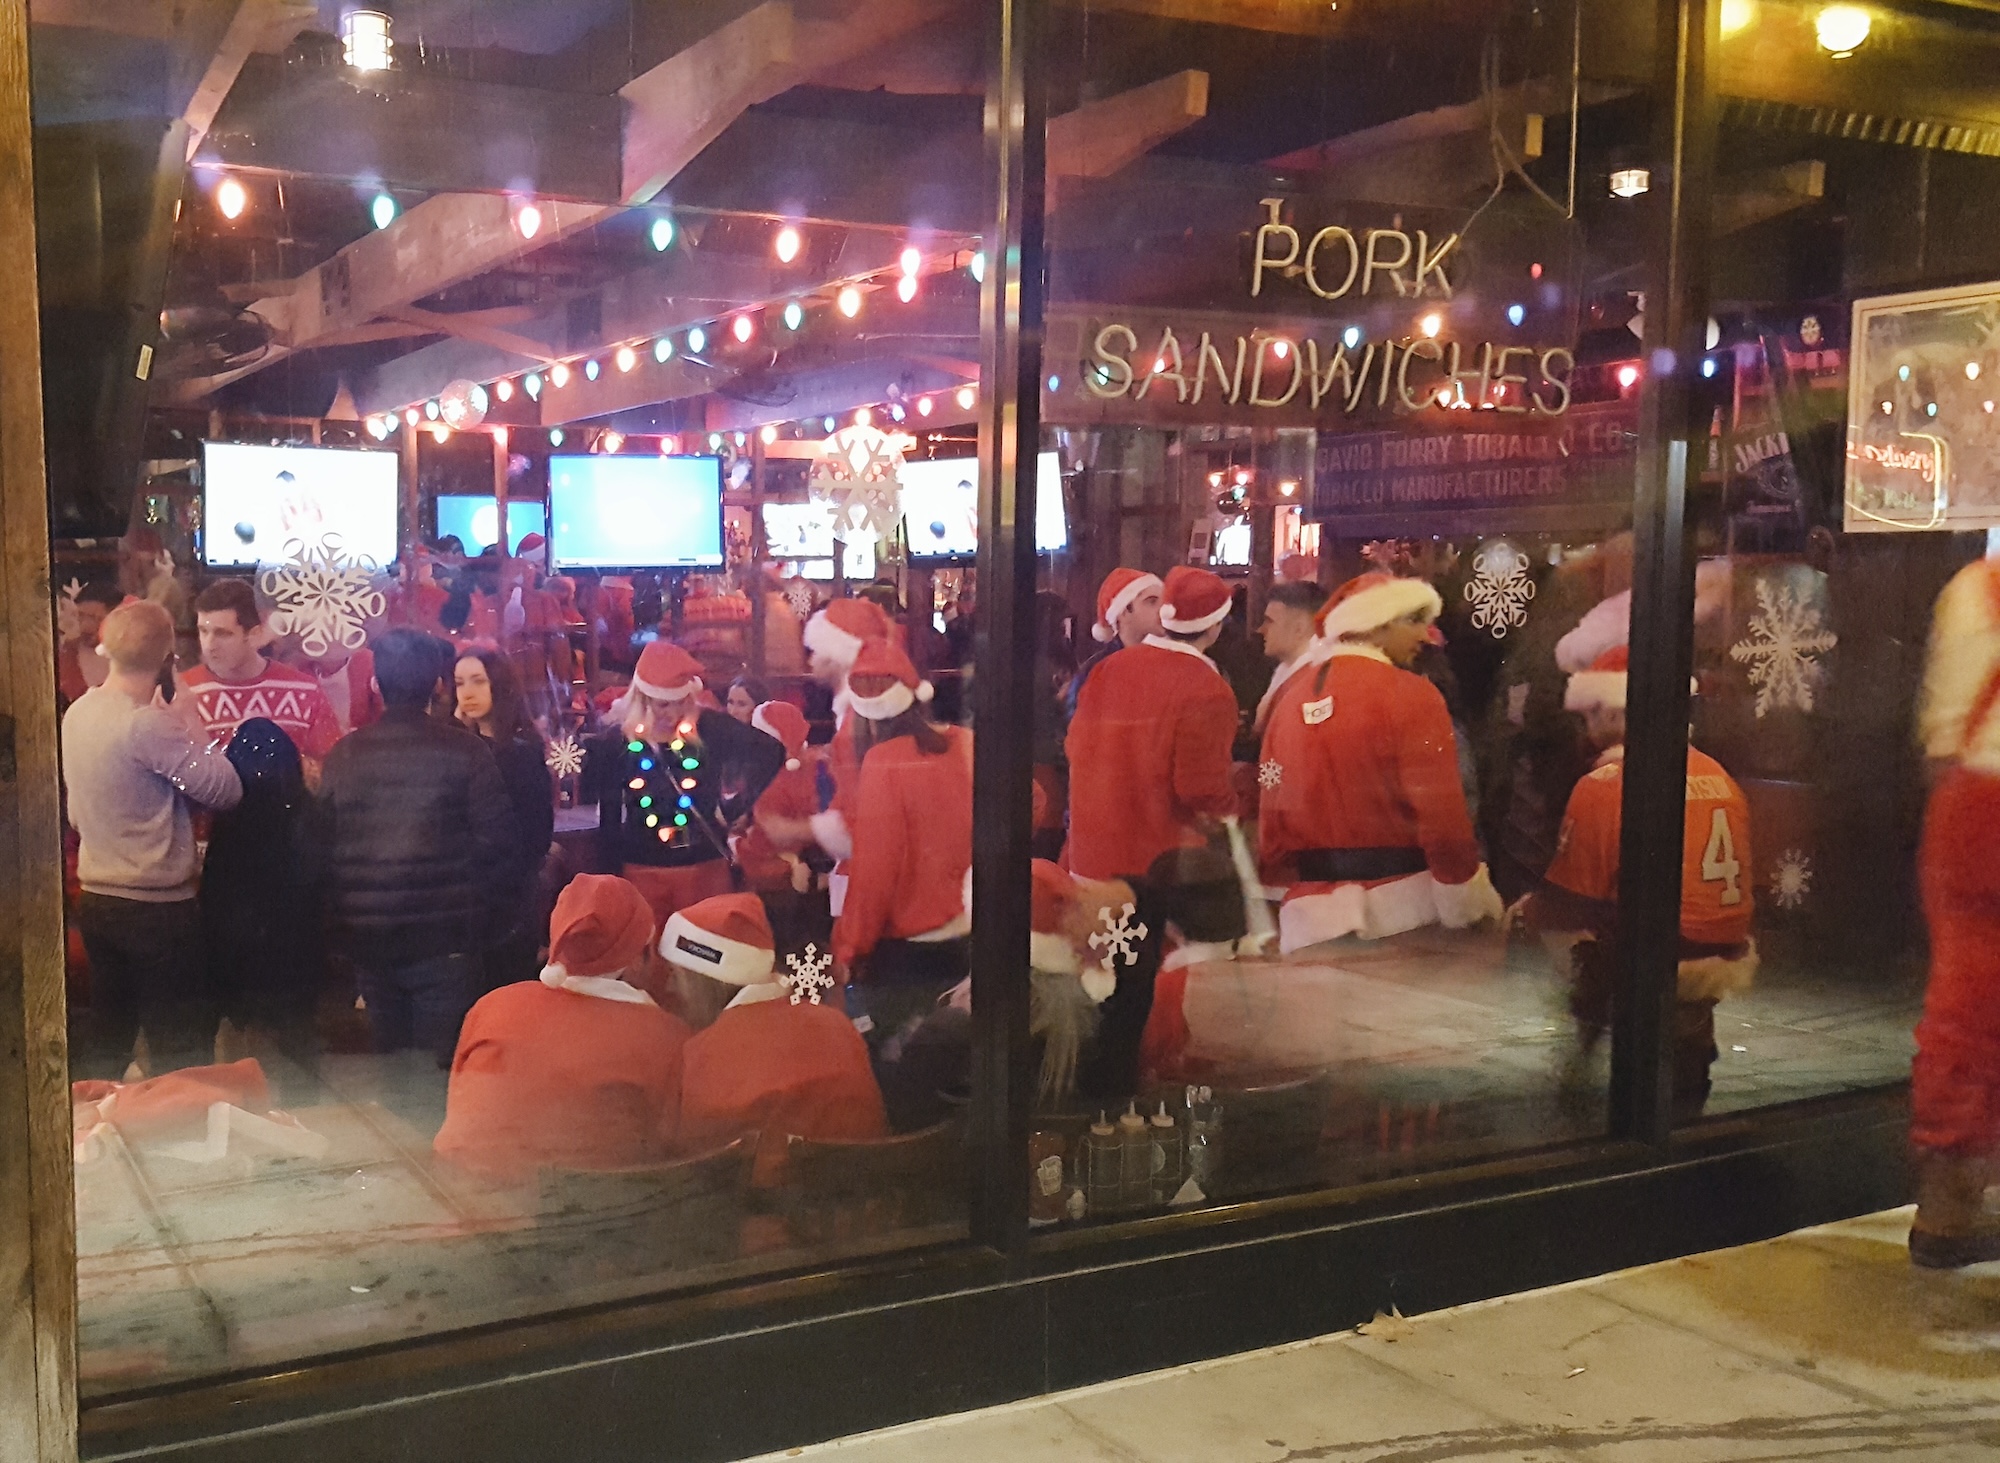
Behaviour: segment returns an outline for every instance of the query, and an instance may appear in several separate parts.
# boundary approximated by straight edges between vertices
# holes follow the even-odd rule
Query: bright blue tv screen
[[[713,456],[590,455],[549,458],[551,564],[559,569],[721,568],[724,563],[721,459]]]
[[[498,513],[496,502],[491,496],[441,495],[436,500],[437,537],[456,536],[468,554],[476,555],[496,541]],[[541,500],[510,500],[506,508],[510,554],[518,554],[521,542],[530,533],[547,537],[547,511]]]

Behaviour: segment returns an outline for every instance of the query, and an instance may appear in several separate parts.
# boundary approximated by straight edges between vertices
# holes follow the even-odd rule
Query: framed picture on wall
[[[1844,490],[1844,527],[1848,532],[1961,531],[2000,527],[2000,281],[1952,288],[1858,299],[1854,302]]]

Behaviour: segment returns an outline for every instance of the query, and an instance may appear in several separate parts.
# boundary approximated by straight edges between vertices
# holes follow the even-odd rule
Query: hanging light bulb
[[[657,252],[664,252],[672,245],[675,235],[675,226],[670,216],[664,214],[654,218],[649,227],[648,236],[652,248]]]
[[[615,430],[608,430],[600,437],[600,447],[603,452],[614,454],[619,452],[624,444],[624,436]]]
[[[905,276],[914,276],[920,271],[923,261],[922,253],[912,245],[901,251],[899,262],[900,271]]]
[[[919,398],[916,404],[919,415],[928,418],[934,410],[934,403],[930,396],[926,395]]]
[[[866,406],[857,409],[854,415],[855,424],[859,426],[866,426],[872,423],[872,411]]]
[[[736,315],[731,326],[731,333],[738,342],[748,344],[754,333],[754,322],[748,313]]]
[[[836,428],[837,422],[833,416],[826,416],[823,420],[822,426],[824,431],[831,434]]]
[[[660,440],[660,451],[663,456],[677,455],[679,448],[678,439],[672,435],[665,435]]]
[[[515,227],[524,239],[533,240],[539,232],[543,222],[542,210],[533,202],[524,202],[516,209],[513,220]]]
[[[891,415],[893,420],[900,423],[904,420],[906,414],[904,408],[899,404],[893,404],[890,409]]]
[[[1440,333],[1442,324],[1441,317],[1434,312],[1423,316],[1419,323],[1419,329],[1426,338],[1435,338]]]
[[[569,382],[571,374],[567,364],[563,362],[558,362],[550,368],[549,377],[550,384],[559,389],[566,387]]]
[[[698,326],[690,329],[687,335],[687,349],[690,354],[699,355],[705,350],[707,339],[705,331]]]
[[[621,373],[629,372],[635,366],[637,358],[636,354],[628,344],[618,348],[614,358],[616,366]]]
[[[440,417],[441,407],[439,401],[435,399],[429,399],[424,405],[424,414],[428,420],[436,421]]]
[[[377,230],[387,228],[397,217],[399,210],[396,200],[388,192],[377,193],[370,205],[371,218]]]
[[[956,404],[962,410],[970,410],[976,402],[976,389],[971,385],[965,385],[958,389],[955,395]]]
[[[969,269],[970,275],[976,283],[983,283],[986,270],[986,257],[982,249],[974,253],[970,262]]]
[[[1868,38],[1872,28],[1872,18],[1867,10],[1858,5],[1837,4],[1825,6],[1817,14],[1814,22],[1816,39],[1820,47],[1836,59],[1848,57]]]
[[[802,306],[798,300],[792,300],[786,304],[782,316],[784,324],[788,330],[795,332],[799,330],[803,323],[804,314]]]
[[[216,188],[214,196],[218,210],[226,220],[234,221],[244,213],[248,204],[248,194],[243,184],[234,177],[225,177]]]
[[[708,445],[711,451],[718,451],[722,448],[724,439],[720,432],[712,432],[708,438]]]
[[[417,408],[412,407],[407,409],[404,415],[406,424],[414,426],[418,423],[420,414]]]
[[[541,393],[543,383],[541,375],[536,372],[530,372],[523,379],[523,387],[531,400],[538,400]]]
[[[376,71],[388,69],[392,61],[393,46],[390,15],[376,10],[358,9],[343,15],[340,22],[344,64],[360,71]]]
[[[850,319],[856,317],[861,307],[862,299],[861,292],[855,287],[851,285],[842,288],[837,295],[837,307],[842,315]]]
[[[788,264],[794,261],[800,253],[802,242],[799,232],[795,227],[788,225],[778,231],[774,243],[774,251],[779,261]]]
[[[435,441],[442,443],[446,441],[450,434],[450,428],[444,423],[440,421],[432,423],[430,429]]]
[[[1358,326],[1349,326],[1342,333],[1342,342],[1348,350],[1358,349],[1362,340],[1362,332]]]
[[[370,416],[366,422],[366,429],[370,436],[379,441],[385,439],[388,434],[389,429],[382,418],[377,416]]]
[[[913,274],[905,274],[899,278],[896,288],[896,293],[901,301],[908,303],[915,298],[918,287],[917,277]]]
[[[498,401],[504,403],[510,400],[513,394],[513,385],[510,379],[503,378],[495,383],[493,394]]]
[[[768,424],[760,430],[760,439],[767,446],[775,442],[778,436],[777,426]]]
[[[602,372],[598,361],[594,357],[585,361],[584,372],[586,379],[593,382],[597,380]]]
[[[562,428],[557,427],[550,430],[548,439],[551,447],[559,447],[563,445],[565,438],[565,434]]]
[[[663,364],[674,355],[674,348],[670,338],[663,335],[656,340],[653,350],[655,361]]]

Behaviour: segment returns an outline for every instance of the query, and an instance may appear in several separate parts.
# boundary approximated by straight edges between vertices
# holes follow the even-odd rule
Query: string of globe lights
[[[964,270],[976,284],[984,282],[984,251],[955,249],[940,269],[915,245],[904,246],[894,267],[797,294],[780,306],[745,307],[668,332],[632,338],[594,351],[551,360],[542,366],[469,385],[462,402],[439,396],[364,418],[364,429],[379,442],[403,426],[429,429],[438,440],[482,422],[493,402],[508,403],[517,392],[538,403],[548,394],[567,390],[578,377],[593,383],[610,371],[631,374],[649,356],[658,368],[682,359],[709,368],[713,351],[751,345],[761,333],[799,338],[816,319],[858,320],[871,293],[891,287],[903,305],[916,301],[925,275]],[[903,398],[894,387],[879,407],[893,422],[930,418],[950,401],[969,411],[977,400],[976,387],[965,385]],[[785,223],[775,231],[771,249],[781,264],[797,260],[805,243],[797,225]],[[679,235],[671,215],[660,214],[648,225],[647,238],[655,252],[666,252]],[[544,225],[538,206],[526,201],[515,209],[516,227],[529,239]],[[626,438],[612,430],[598,435],[619,444],[606,450],[620,450]],[[786,425],[804,436],[814,418]],[[562,428],[552,428],[551,445],[562,445]],[[668,434],[659,440],[678,446],[678,437]],[[825,431],[834,431],[835,418],[825,417]],[[766,426],[764,434],[780,433],[781,427]]]

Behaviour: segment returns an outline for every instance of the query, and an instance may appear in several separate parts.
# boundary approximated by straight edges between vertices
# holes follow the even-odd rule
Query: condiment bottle
[[[1151,1199],[1156,1204],[1168,1204],[1180,1188],[1185,1178],[1185,1165],[1181,1132],[1163,1099],[1149,1124],[1151,1145]]]
[[[1188,1125],[1186,1137],[1186,1174],[1204,1194],[1212,1194],[1221,1164],[1221,1106],[1214,1103],[1211,1088],[1190,1086],[1186,1090]]]
[[[1151,1179],[1152,1147],[1146,1118],[1136,1113],[1136,1099],[1128,1104],[1128,1111],[1118,1119],[1117,1134],[1122,1158],[1120,1192],[1120,1206],[1128,1208],[1143,1207],[1151,1200]]]
[[[1064,1159],[1066,1144],[1061,1133],[1038,1129],[1030,1137],[1030,1195],[1029,1218],[1031,1224],[1047,1224],[1059,1221],[1064,1215],[1065,1187]]]
[[[1095,1214],[1107,1213],[1118,1208],[1122,1178],[1122,1157],[1118,1133],[1101,1110],[1097,1123],[1092,1124],[1085,1136],[1083,1151],[1083,1186],[1088,1212]]]

